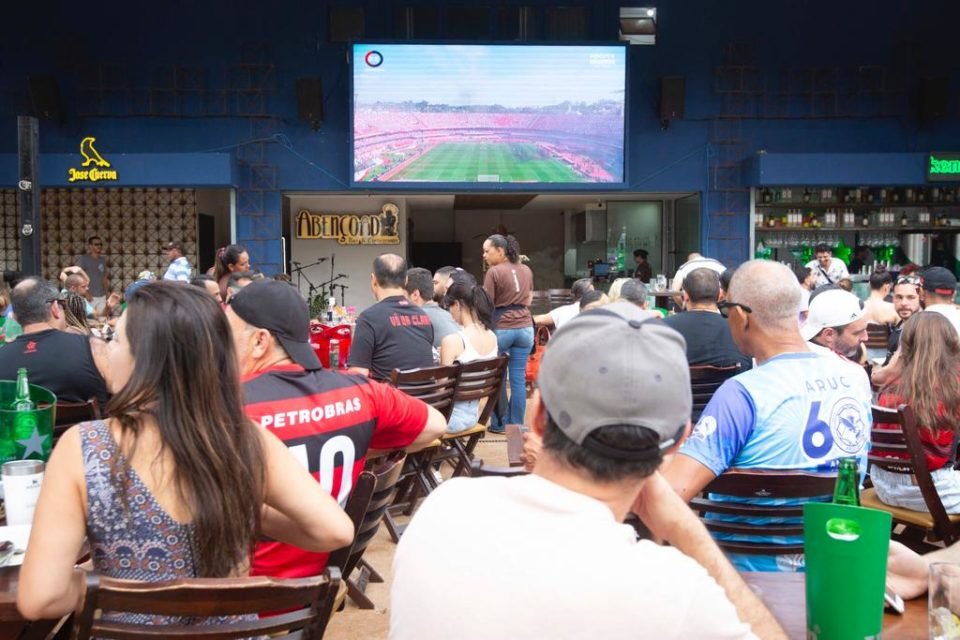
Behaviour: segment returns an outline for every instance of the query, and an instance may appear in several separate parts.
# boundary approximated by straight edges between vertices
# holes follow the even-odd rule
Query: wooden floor
[[[367,588],[367,593],[377,606],[372,610],[361,610],[348,599],[344,611],[334,614],[324,638],[339,640],[374,640],[387,638],[389,623],[389,592],[392,575],[392,561],[396,546],[387,533],[382,526],[363,557],[384,576],[385,582],[381,584],[370,584]],[[507,466],[506,441],[502,436],[489,435],[477,445],[476,455],[489,464],[495,466]]]

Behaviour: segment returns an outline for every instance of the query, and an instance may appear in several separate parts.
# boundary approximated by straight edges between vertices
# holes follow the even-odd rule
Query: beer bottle
[[[833,499],[833,503],[855,506],[860,506],[859,491],[859,476],[857,466],[857,458],[840,458]]]

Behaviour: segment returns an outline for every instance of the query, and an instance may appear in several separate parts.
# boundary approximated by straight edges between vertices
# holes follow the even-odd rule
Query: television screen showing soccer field
[[[612,184],[624,182],[626,45],[568,46],[564,45],[440,44],[362,44],[353,44],[353,184],[450,183],[540,184]]]

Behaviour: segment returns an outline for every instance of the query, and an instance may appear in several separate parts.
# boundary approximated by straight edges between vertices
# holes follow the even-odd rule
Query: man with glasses
[[[107,259],[103,254],[103,240],[98,236],[91,236],[86,242],[86,252],[77,259],[77,263],[89,277],[89,293],[87,297],[95,310],[101,309],[106,303],[106,297],[110,289],[110,277]]]
[[[23,334],[0,350],[0,379],[16,380],[18,368],[27,368],[30,382],[48,388],[60,401],[83,402],[96,397],[101,408],[105,407],[108,397],[106,377],[107,372],[105,343],[101,340],[63,331],[66,327],[61,295],[52,283],[35,276],[25,279],[11,291],[11,302],[16,319],[22,326]]]
[[[837,468],[841,457],[858,457],[861,471],[865,470],[871,422],[871,388],[864,368],[835,356],[812,351],[796,324],[801,296],[798,280],[788,268],[773,261],[753,260],[739,267],[732,278],[727,300],[718,305],[722,315],[727,317],[734,342],[743,353],[756,359],[757,366],[726,381],[713,396],[689,438],[663,474],[685,501],[697,495],[716,477],[728,469],[829,471]],[[737,569],[756,571],[802,571],[804,557],[788,555],[753,556],[734,554],[729,555]],[[762,537],[764,542],[787,544],[798,540]],[[765,503],[758,497],[750,502]]]

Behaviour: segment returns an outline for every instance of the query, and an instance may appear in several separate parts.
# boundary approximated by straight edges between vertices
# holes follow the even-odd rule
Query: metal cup
[[[16,525],[31,524],[42,482],[45,468],[45,462],[37,460],[17,460],[4,463],[0,469],[3,479],[4,495],[8,525]]]

